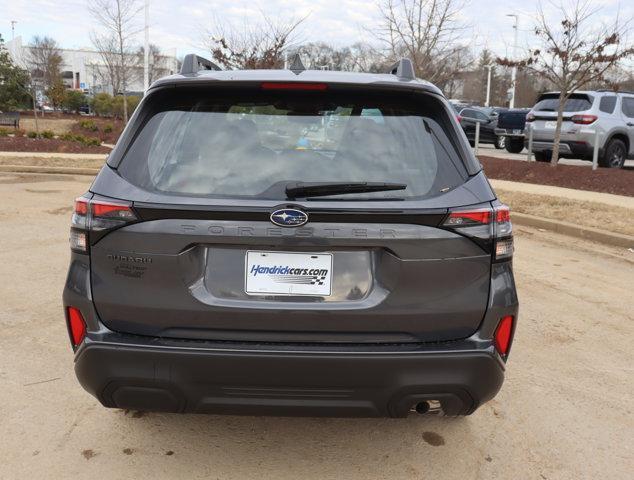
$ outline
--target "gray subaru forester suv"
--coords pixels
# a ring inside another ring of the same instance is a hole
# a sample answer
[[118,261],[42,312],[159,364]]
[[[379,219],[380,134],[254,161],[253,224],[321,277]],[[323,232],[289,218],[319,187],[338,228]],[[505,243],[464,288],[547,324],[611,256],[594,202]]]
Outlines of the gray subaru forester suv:
[[411,62],[403,59],[387,74],[294,70],[221,71],[210,62],[194,55],[186,56],[181,73],[154,82],[89,190],[75,201],[70,240],[72,256],[62,299],[79,382],[106,407],[155,411],[274,415],[405,416],[410,412],[467,415],[495,396],[501,386],[517,320],[518,304],[512,269],[513,239],[508,207],[498,201],[445,98],[435,86],[415,78]]

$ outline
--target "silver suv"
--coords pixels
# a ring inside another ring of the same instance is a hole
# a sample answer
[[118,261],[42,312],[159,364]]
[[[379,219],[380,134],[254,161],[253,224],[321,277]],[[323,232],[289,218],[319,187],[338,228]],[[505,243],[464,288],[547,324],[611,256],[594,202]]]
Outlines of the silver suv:
[[[629,92],[600,91],[580,91],[572,94],[565,104],[561,135],[560,156],[566,158],[592,159],[597,129],[599,134],[599,166],[611,168],[622,168],[626,159],[634,157],[634,93]],[[527,123],[533,131],[533,151],[537,161],[549,162],[552,153],[559,99],[559,92],[550,92],[542,95],[527,116]]]

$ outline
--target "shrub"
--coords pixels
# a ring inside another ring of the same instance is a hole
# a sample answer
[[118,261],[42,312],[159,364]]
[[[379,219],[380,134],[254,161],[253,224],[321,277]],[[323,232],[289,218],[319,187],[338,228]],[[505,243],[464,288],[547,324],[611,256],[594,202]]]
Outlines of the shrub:
[[113,125],[109,123],[104,126],[103,131],[105,133],[111,133],[113,130]]
[[54,137],[54,132],[53,132],[49,130],[46,130],[40,133],[41,137],[48,139],[53,139]]
[[92,137],[82,137],[84,138],[80,141],[85,145],[90,146],[100,146],[102,141],[98,138]]
[[81,128],[85,130],[93,131],[93,132],[98,130],[98,127],[94,120],[86,119],[88,120],[81,120],[78,122],[80,127]]
[[17,137],[24,137],[25,135],[25,130],[21,129],[16,129],[14,132],[14,136]]
[[0,137],[4,137],[8,136],[9,132],[9,130],[5,128],[0,128]]
[[38,135],[37,134],[35,131],[28,131],[26,135],[27,137],[32,139],[37,138]]
[[93,110],[97,115],[102,116],[113,116],[113,97],[106,93],[99,93],[94,96],[92,100],[92,106]]
[[75,90],[65,90],[64,95],[62,101],[62,107],[70,111],[78,112],[80,108],[88,103],[86,95],[83,92]]
[[[123,118],[123,95],[119,95],[114,98],[113,105],[113,115],[119,118]],[[138,105],[140,101],[140,96],[127,96],[128,113],[128,117],[131,116]]]

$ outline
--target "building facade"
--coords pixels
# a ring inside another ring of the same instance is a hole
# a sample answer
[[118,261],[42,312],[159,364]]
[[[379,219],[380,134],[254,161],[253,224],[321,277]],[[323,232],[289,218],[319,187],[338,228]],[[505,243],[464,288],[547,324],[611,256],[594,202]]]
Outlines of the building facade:
[[[88,94],[94,94],[104,92],[112,94],[124,92],[114,92],[110,78],[109,70],[102,54],[94,50],[88,49],[65,49],[59,48],[62,59],[61,72],[63,82],[66,88],[80,90]],[[175,73],[178,69],[178,63],[175,49],[169,54],[156,54],[150,55],[150,83],[161,77]],[[129,79],[125,94],[141,94],[143,90],[143,58],[142,49],[138,53],[129,55],[128,65],[131,65]],[[5,44],[8,51],[14,63],[29,70],[30,47],[22,42],[22,38],[19,36]]]

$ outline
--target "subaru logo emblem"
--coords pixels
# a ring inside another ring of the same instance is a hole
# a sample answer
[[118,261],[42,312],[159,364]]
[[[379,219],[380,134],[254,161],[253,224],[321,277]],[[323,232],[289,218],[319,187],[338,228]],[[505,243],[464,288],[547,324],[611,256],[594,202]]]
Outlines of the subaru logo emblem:
[[270,217],[271,222],[279,226],[288,227],[296,227],[301,226],[307,223],[308,219],[307,214],[299,210],[295,209],[280,209],[273,212]]

